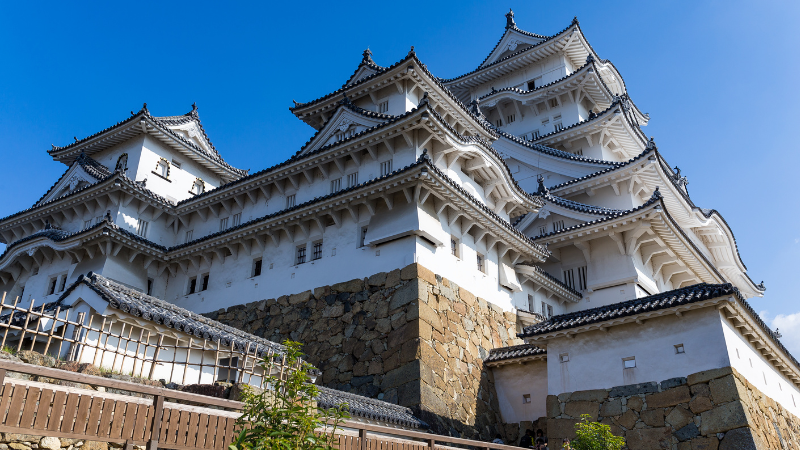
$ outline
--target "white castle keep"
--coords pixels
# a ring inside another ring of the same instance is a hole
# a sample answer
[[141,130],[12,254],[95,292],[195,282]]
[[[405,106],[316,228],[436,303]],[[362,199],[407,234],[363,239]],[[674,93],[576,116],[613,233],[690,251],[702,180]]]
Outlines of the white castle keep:
[[48,151],[68,169],[32,207],[0,219],[0,240],[8,246],[0,261],[0,291],[20,305],[77,307],[117,323],[135,324],[178,339],[178,330],[125,310],[111,297],[101,305],[80,287],[104,282],[198,315],[400,269],[416,263],[515,318],[516,347],[482,348],[486,370],[491,370],[503,423],[517,423],[545,417],[547,395],[664,380],[729,366],[793,414],[800,415],[800,366],[745,300],[766,290],[748,276],[731,229],[719,212],[693,204],[686,179],[642,129],[651,118],[635,104],[617,67],[595,54],[576,20],[557,34],[545,36],[520,30],[509,12],[503,37],[475,70],[448,80],[433,75],[413,50],[390,66],[378,66],[368,49],[352,76],[337,90],[289,109],[312,128],[308,142],[282,163],[252,173],[230,166],[211,142],[200,121],[197,107],[180,116],[154,116],[147,107],[92,135]]

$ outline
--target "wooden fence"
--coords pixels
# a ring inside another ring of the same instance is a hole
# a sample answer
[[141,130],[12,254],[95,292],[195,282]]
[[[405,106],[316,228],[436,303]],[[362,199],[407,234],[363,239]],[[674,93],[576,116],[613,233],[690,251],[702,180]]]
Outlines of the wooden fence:
[[[131,450],[133,445],[146,445],[149,450],[164,449],[226,449],[239,431],[235,423],[243,406],[240,402],[160,388],[11,361],[0,360],[0,378],[2,385],[0,396],[0,432],[90,440],[124,444],[127,450]],[[464,448],[511,450],[515,447],[363,423],[348,419],[337,432],[337,445],[340,450],[440,450],[457,445]],[[127,392],[132,395],[125,395],[27,380],[6,376],[8,371]],[[170,402],[166,399],[175,400],[183,403]]]

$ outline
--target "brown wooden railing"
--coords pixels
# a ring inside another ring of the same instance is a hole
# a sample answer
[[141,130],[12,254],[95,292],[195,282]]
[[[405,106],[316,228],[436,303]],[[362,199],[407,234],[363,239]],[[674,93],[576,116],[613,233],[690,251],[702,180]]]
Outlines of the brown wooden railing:
[[[240,402],[144,385],[11,361],[0,360],[0,379],[2,386],[0,397],[0,432],[5,432],[109,442],[123,444],[129,450],[135,445],[146,445],[149,450],[160,448],[181,450],[190,449],[226,449],[238,432],[235,422],[243,406]],[[450,443],[469,448],[512,450],[518,447],[489,443],[363,423],[348,419],[337,432],[337,445],[340,450],[407,450],[447,448]],[[89,385],[93,387],[126,391],[134,395],[126,395],[19,379],[7,376],[8,371]],[[168,402],[167,399],[180,401],[185,403]]]

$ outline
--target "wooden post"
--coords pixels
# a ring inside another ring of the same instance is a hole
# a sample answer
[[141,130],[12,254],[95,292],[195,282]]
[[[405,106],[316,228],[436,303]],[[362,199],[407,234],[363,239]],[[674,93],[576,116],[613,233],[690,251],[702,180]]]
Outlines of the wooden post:
[[0,385],[1,387],[4,383],[6,375],[6,369],[0,369]]
[[367,450],[367,431],[364,429],[359,429],[360,447],[361,450]]
[[129,440],[128,439],[125,443],[124,450],[133,450],[133,446],[134,446],[133,442]]
[[428,442],[428,447],[432,450],[435,448],[435,439],[429,439]]
[[[162,332],[159,336],[157,344],[154,350],[153,362],[152,362],[149,375],[149,379],[153,379],[157,363],[160,350],[163,343],[164,336]],[[148,344],[149,342],[149,335],[148,337]],[[145,358],[146,356],[146,349],[145,351]],[[172,380],[168,380],[168,382],[170,381]]]
[[147,446],[147,450],[158,450],[158,442],[160,434],[161,421],[162,419],[164,398],[163,395],[157,395],[154,399],[154,410],[153,423],[151,429],[151,438]]

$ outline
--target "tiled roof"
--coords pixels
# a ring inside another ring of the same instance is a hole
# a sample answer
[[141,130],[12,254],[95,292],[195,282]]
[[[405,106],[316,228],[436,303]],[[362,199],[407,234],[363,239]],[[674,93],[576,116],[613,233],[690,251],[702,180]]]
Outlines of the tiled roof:
[[605,321],[618,318],[697,302],[723,296],[732,295],[743,302],[743,298],[737,289],[730,284],[710,284],[702,283],[694,285],[628,301],[613,304],[562,315],[555,316],[546,321],[524,328],[518,337],[530,337]]
[[584,204],[553,195],[548,193],[544,198],[548,201],[557,205],[583,213],[606,216],[623,214],[625,210],[614,209],[591,205]]
[[465,105],[442,83],[441,79],[435,76],[428,70],[427,66],[418,59],[415,52],[412,47],[407,56],[401,60],[387,67],[383,67],[375,73],[343,87],[323,96],[311,101],[302,103],[296,102],[294,106],[289,108],[291,112],[301,108],[321,102],[343,93],[377,77],[384,73],[404,64],[411,61],[415,62],[422,70],[429,79],[438,87],[457,105],[461,108],[463,113],[480,125],[492,136],[496,135],[495,131],[487,122],[483,121],[469,110],[469,108]]
[[45,198],[59,185],[70,170],[77,164],[89,175],[98,180],[108,177],[111,173],[109,169],[84,153],[81,153],[76,159],[54,184],[48,189],[44,195],[37,200],[34,204],[35,207]]
[[370,420],[375,420],[390,424],[394,424],[410,428],[429,428],[428,424],[414,416],[409,408],[386,402],[329,388],[318,386],[319,394],[316,400],[319,407],[326,409],[347,405],[346,409],[352,416]]
[[525,328],[518,336],[522,338],[535,336],[633,315],[670,308],[725,296],[732,296],[735,300],[750,317],[780,350],[787,355],[796,368],[800,369],[800,364],[782,343],[779,336],[770,328],[744,298],[738,289],[729,283],[723,284],[713,284],[702,283],[632,300],[562,315],[555,316],[548,320]]
[[63,303],[74,289],[81,285],[86,286],[95,292],[112,307],[134,316],[177,330],[196,337],[212,341],[220,341],[221,346],[230,348],[232,345],[236,350],[244,351],[249,343],[251,349],[255,348],[259,356],[265,355],[269,349],[279,353],[283,351],[283,346],[278,344],[231,327],[128,287],[101,275],[90,272],[86,275],[80,275],[76,281],[61,295],[58,301]]
[[484,363],[489,363],[512,359],[546,354],[546,350],[531,344],[524,344],[520,345],[499,348],[491,349],[488,356],[484,359]]
[[[348,97],[344,96],[342,100],[337,103],[337,107],[331,115],[331,117],[341,108],[346,108],[355,113],[372,119],[377,119],[387,121],[392,121],[400,116],[385,114],[372,111],[356,106]],[[312,135],[309,139],[300,149],[296,154],[298,155],[314,141],[326,128],[323,126]],[[371,130],[374,127],[367,127],[367,131]]]
[[609,166],[613,168],[617,167],[620,163],[590,158],[556,149],[532,142],[506,132],[496,127],[495,131],[499,134],[501,138],[505,138],[519,144],[536,151],[549,155],[570,160],[602,165]]
[[552,282],[558,285],[562,288],[571,293],[579,298],[582,298],[582,293],[571,287],[566,284],[539,266],[534,264],[532,265],[521,263],[517,266],[522,266],[531,267],[535,271],[543,276]]
[[629,210],[619,210],[619,212],[615,214],[607,216],[594,220],[586,222],[542,235],[535,238],[537,240],[559,234],[567,233],[575,230],[600,223],[634,213],[652,205],[653,204],[662,200],[662,196],[659,190],[656,189],[650,199],[640,206]]
[[622,105],[627,100],[627,96],[621,96],[614,100],[608,108],[584,120],[563,128],[544,134],[534,140],[539,141],[544,140],[552,136],[565,133],[569,130],[599,119],[619,106],[624,116],[635,131],[638,131],[637,136],[643,143],[647,142],[646,138],[635,118],[632,121],[628,114],[628,113]]
[[[529,46],[522,49],[497,60],[489,64],[485,65],[484,64],[489,57],[493,53],[495,48],[499,45],[505,35],[505,32],[493,49],[480,65],[475,69],[471,71],[453,78],[440,80],[444,83],[449,83],[459,80],[483,69],[496,65],[534,48],[544,45],[573,27],[578,25],[577,18],[575,18],[568,27],[553,35],[548,37],[533,35],[536,37],[545,38],[540,42]],[[515,27],[514,28],[515,30],[522,31]]]
[[649,145],[643,152],[627,161],[622,163],[616,163],[614,166],[580,177],[549,187],[548,190],[557,190],[567,186],[600,176],[613,171],[617,169],[631,164],[643,158],[656,150],[655,145]]
[[[24,243],[40,237],[44,237],[49,239],[54,242],[58,242],[66,239],[79,232],[72,233],[56,228],[47,228],[47,227],[39,231],[33,233],[16,241],[9,243],[2,254],[0,254],[0,261],[12,250],[16,247]],[[87,228],[88,229],[95,228],[101,224],[99,223],[91,227]]]
[[[112,130],[120,128],[140,119],[144,117],[149,119],[157,126],[159,130],[178,140],[192,149],[224,167],[228,170],[241,176],[247,174],[247,171],[235,168],[224,161],[209,139],[200,121],[196,106],[194,104],[192,111],[182,116],[173,116],[157,117],[151,115],[145,102],[143,107],[138,113],[134,113],[128,118],[100,131],[62,147],[53,145],[51,150],[47,151],[52,155],[56,154],[82,144],[100,135]],[[181,136],[167,127],[192,122],[196,122],[203,134],[211,150],[208,151]]]

